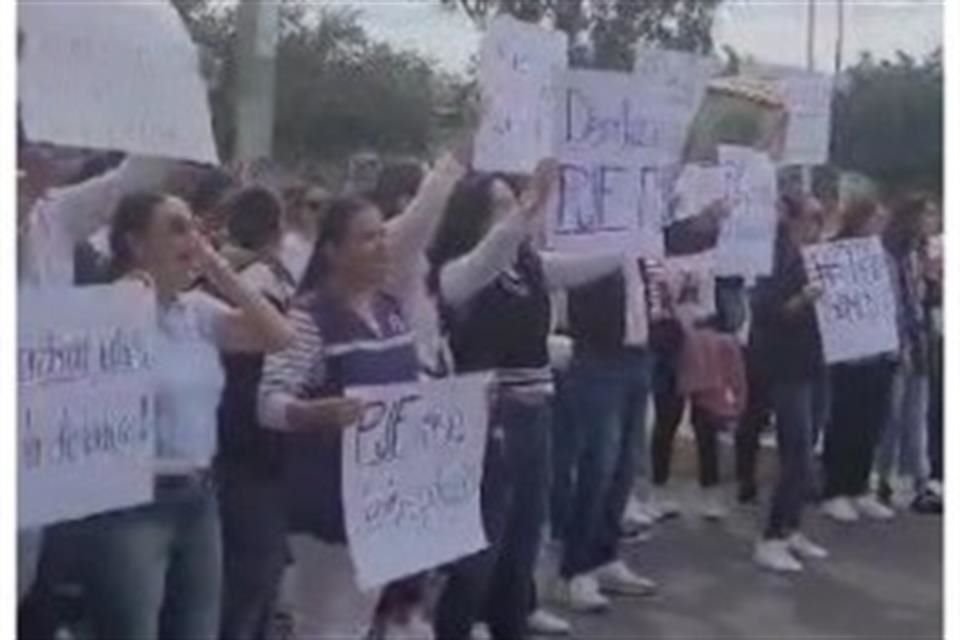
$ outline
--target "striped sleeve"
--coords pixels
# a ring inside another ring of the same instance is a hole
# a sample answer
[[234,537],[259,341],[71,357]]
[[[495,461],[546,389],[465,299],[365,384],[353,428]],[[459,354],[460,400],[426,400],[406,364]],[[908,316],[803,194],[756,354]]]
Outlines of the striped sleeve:
[[291,429],[287,419],[287,409],[292,401],[303,397],[308,387],[319,386],[324,376],[323,345],[319,330],[310,314],[304,310],[294,309],[289,313],[289,319],[295,331],[296,338],[292,345],[285,350],[267,355],[264,363],[263,372],[258,395],[258,412],[260,423],[269,429],[286,430]]

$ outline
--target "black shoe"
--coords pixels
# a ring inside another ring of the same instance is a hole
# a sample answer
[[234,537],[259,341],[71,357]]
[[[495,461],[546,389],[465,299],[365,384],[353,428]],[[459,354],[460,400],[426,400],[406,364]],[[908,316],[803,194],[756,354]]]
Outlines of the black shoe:
[[943,511],[942,499],[927,488],[916,496],[911,505],[911,510],[918,514],[931,515],[941,515]]
[[893,497],[893,491],[888,483],[885,482],[880,484],[877,493],[878,500],[885,506],[891,506]]
[[757,500],[757,488],[753,485],[743,485],[739,487],[737,498],[739,504],[746,505],[756,504]]

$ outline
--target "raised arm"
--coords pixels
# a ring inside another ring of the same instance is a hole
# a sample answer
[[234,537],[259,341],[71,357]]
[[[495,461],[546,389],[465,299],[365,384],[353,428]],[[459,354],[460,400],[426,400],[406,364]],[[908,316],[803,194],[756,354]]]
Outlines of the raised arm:
[[497,224],[493,228],[472,251],[444,266],[441,271],[439,280],[441,295],[447,304],[456,306],[464,303],[495,279],[499,273],[510,266],[516,258],[518,249],[529,235],[532,226],[542,217],[550,194],[556,183],[558,175],[557,163],[550,159],[545,159],[539,163],[528,186],[520,197],[513,212]]
[[40,204],[38,214],[46,217],[48,223],[61,225],[69,238],[78,243],[109,223],[117,205],[124,196],[135,191],[160,188],[175,164],[171,160],[140,157],[128,157],[115,169],[79,184],[52,190]]
[[622,252],[611,253],[579,254],[555,252],[542,252],[541,255],[546,281],[550,290],[568,289],[585,285],[617,272],[623,266],[624,256]]
[[465,165],[452,155],[448,154],[439,160],[431,172],[427,175],[414,198],[402,214],[387,223],[387,244],[391,262],[391,275],[386,287],[392,292],[401,297],[412,288],[423,275],[420,270],[425,252],[432,240],[444,212],[448,200],[458,182],[466,173]]

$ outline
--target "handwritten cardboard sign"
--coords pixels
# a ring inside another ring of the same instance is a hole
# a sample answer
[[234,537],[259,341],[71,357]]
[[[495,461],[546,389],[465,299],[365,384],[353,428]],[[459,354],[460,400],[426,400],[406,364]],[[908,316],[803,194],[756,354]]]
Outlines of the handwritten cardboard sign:
[[475,375],[429,382],[349,389],[348,395],[362,399],[366,405],[360,423],[345,432],[343,440],[343,503],[350,551],[360,586],[367,589],[446,563],[487,547],[481,516],[479,499],[488,422],[488,375]]
[[639,255],[658,256],[663,254],[662,224],[667,206],[667,182],[672,179],[685,134],[655,92],[647,93],[636,76],[625,73],[571,70],[558,77],[554,120],[556,156],[560,164],[559,186],[548,207],[548,237],[551,248],[573,251],[628,250]]
[[717,246],[716,265],[717,275],[725,276],[739,275],[749,277],[769,275],[772,270],[777,218],[776,200],[777,196],[776,168],[766,154],[749,148],[721,145],[718,152],[720,162],[728,179],[727,199],[731,209],[731,216],[724,223]]
[[486,112],[475,137],[474,164],[479,170],[531,173],[540,160],[551,156],[553,104],[552,79],[554,71],[567,68],[568,38],[564,32],[547,30],[518,20],[506,14],[500,14],[489,26],[480,50],[479,77]]
[[656,94],[659,100],[670,107],[670,111],[680,127],[685,130],[690,126],[706,93],[707,85],[711,78],[721,71],[722,65],[718,59],[684,52],[644,47],[637,48],[634,73],[646,92]]
[[880,354],[895,352],[900,348],[896,323],[896,306],[889,267],[879,238],[871,237],[831,242],[804,248],[804,259],[809,281],[823,286],[824,294],[816,303],[816,312],[820,329],[825,359],[828,364],[849,361]]
[[153,499],[154,411],[151,369],[156,318],[153,297],[137,284],[47,290],[23,289],[18,298],[18,527],[40,526],[145,503]]
[[172,4],[165,2],[64,3],[18,2],[19,26],[24,35],[23,53],[19,62],[18,85],[24,129],[29,140],[85,148],[119,150],[137,154],[217,163],[217,157],[205,84],[200,75],[197,51]]
[[774,65],[755,65],[748,72],[772,83],[785,102],[789,115],[785,144],[781,165],[820,165],[828,162],[832,119],[831,112],[833,88],[833,78],[827,75],[798,68]]

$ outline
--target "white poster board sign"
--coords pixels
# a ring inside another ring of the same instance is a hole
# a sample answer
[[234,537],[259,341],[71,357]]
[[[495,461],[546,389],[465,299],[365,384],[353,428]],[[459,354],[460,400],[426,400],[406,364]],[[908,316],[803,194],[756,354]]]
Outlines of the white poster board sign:
[[831,113],[833,86],[833,78],[827,75],[797,68],[771,65],[754,67],[753,73],[771,82],[785,101],[789,114],[789,120],[783,156],[780,162],[784,165],[819,165],[828,163],[832,119]]
[[55,289],[21,289],[18,302],[18,528],[39,526],[146,503],[152,499],[154,471],[153,336],[156,330],[155,298],[140,285],[124,285]]
[[485,112],[475,137],[473,164],[479,170],[531,174],[539,160],[552,156],[552,79],[554,71],[567,68],[568,37],[565,32],[548,30],[516,19],[506,14],[496,16],[489,27],[481,45],[479,71],[479,78]]
[[197,50],[174,7],[165,0],[150,2],[18,2],[19,26],[24,35],[23,53],[19,63],[18,86],[24,129],[29,140],[66,146],[127,151],[134,154],[218,163],[205,84],[200,75]]
[[624,73],[576,70],[558,75],[554,123],[556,156],[560,164],[560,177],[557,191],[548,206],[548,242],[553,249],[569,251],[631,250],[639,255],[659,256],[663,254],[662,226],[669,190],[664,187],[668,175],[673,177],[686,131],[670,111],[669,104],[654,91],[646,92],[636,76]]
[[823,287],[825,294],[816,302],[816,312],[822,340],[825,359],[828,364],[843,362],[880,354],[898,352],[899,344],[896,322],[896,308],[890,272],[884,251],[878,238],[870,237],[825,243],[804,248],[804,259],[809,281]]
[[673,188],[675,198],[675,205],[672,211],[671,222],[678,222],[699,215],[707,207],[717,201],[728,197],[731,186],[731,166],[722,164],[716,165],[686,164],[682,168]]
[[776,200],[777,196],[776,168],[766,153],[743,147],[721,145],[718,150],[719,162],[723,167],[728,180],[727,199],[731,209],[731,216],[724,222],[717,245],[716,270],[718,276],[744,276],[749,278],[768,275],[772,272],[774,247],[777,222]]
[[359,586],[370,589],[482,550],[487,546],[480,510],[480,491],[488,423],[488,375],[475,375],[427,382],[349,389],[348,395],[362,399],[365,404],[363,419],[345,432],[343,440],[343,501],[347,536]]
[[669,104],[671,112],[679,125],[685,130],[691,125],[705,93],[709,80],[721,71],[722,65],[718,59],[684,52],[638,47],[636,54],[634,74],[648,93],[655,93],[665,104]]
[[710,317],[716,313],[715,287],[715,257],[713,251],[685,256],[670,256],[665,261],[665,274],[675,313],[678,319],[687,326]]

